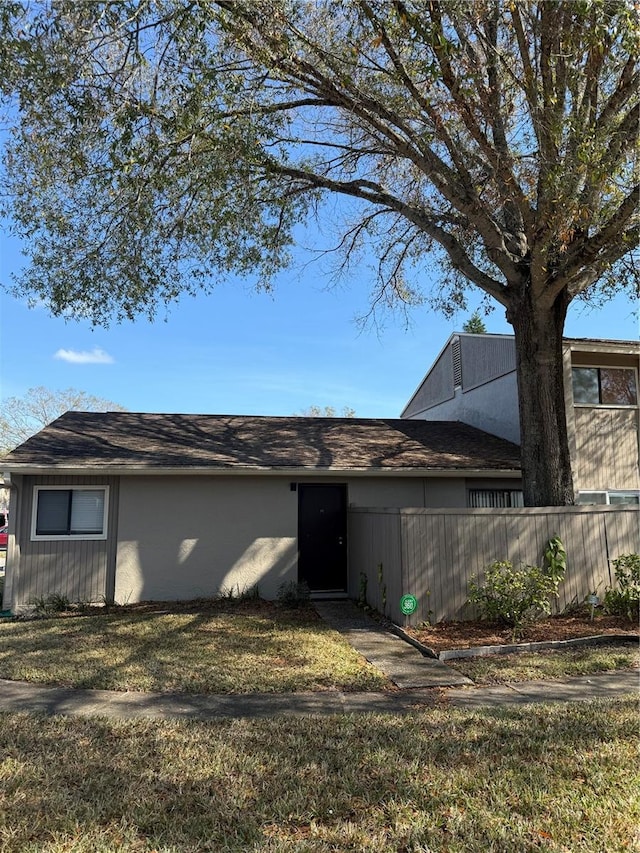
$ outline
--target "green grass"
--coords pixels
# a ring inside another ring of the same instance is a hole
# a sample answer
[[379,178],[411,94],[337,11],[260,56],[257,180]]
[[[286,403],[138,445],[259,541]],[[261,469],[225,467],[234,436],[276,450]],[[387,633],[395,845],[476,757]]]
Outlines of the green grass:
[[358,690],[382,689],[389,686],[387,679],[361,657],[334,631],[329,629],[312,610],[285,611],[263,604],[247,603],[194,612],[152,613],[131,612],[0,623],[0,677],[81,688],[206,693],[282,692],[329,689]]
[[637,643],[621,644],[609,644],[596,646],[582,646],[557,650],[549,650],[503,655],[448,660],[446,663],[471,679],[478,685],[486,685],[544,679],[560,679],[575,676],[629,669],[640,665],[640,654]]
[[335,850],[386,853],[568,852],[593,853],[637,851],[640,844],[640,752],[636,699],[517,707],[480,711],[433,709],[404,716],[374,715],[295,719],[194,722],[123,721],[0,714],[0,849],[5,853],[131,853],[209,851],[217,853],[328,853]]

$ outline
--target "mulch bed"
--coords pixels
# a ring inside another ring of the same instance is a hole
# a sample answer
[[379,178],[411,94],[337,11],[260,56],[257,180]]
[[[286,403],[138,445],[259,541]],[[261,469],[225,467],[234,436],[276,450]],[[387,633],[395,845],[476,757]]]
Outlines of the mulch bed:
[[[639,627],[637,623],[623,618],[596,614],[592,621],[588,615],[559,615],[540,620],[526,627],[516,641],[522,643],[564,640],[603,635],[618,635],[638,634]],[[485,622],[448,622],[430,626],[423,626],[412,628],[404,628],[405,632],[436,653],[446,650],[470,648],[476,646],[503,645],[512,643],[512,629]]]

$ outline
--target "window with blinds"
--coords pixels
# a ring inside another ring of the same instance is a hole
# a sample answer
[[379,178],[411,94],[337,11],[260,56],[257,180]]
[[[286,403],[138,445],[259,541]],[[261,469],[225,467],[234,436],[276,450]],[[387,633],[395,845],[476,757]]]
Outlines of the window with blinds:
[[523,494],[522,490],[484,489],[474,489],[468,491],[468,506],[472,508],[499,508],[520,507],[524,506]]
[[78,487],[74,488],[54,487],[35,487],[32,538],[76,537],[81,538],[106,538],[107,487]]

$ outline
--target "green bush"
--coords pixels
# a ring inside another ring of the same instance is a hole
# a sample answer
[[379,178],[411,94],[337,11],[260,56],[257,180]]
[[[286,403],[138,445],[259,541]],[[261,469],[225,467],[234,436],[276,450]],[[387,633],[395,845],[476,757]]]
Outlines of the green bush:
[[626,554],[619,557],[613,561],[614,570],[619,589],[611,588],[605,592],[603,604],[605,611],[611,615],[622,616],[632,620],[640,620],[640,554]]
[[566,553],[560,540],[556,537],[550,540],[545,550],[546,568],[530,565],[525,565],[515,568],[510,560],[495,561],[486,568],[484,584],[479,584],[475,578],[471,578],[469,585],[469,600],[478,607],[481,618],[508,626],[512,628],[514,637],[519,633],[526,622],[551,612],[550,598],[558,596],[558,586],[563,579],[566,567]]
[[561,540],[557,535],[548,540],[544,551],[544,555],[547,566],[547,573],[552,577],[557,578],[558,582],[563,581],[567,566],[567,553]]

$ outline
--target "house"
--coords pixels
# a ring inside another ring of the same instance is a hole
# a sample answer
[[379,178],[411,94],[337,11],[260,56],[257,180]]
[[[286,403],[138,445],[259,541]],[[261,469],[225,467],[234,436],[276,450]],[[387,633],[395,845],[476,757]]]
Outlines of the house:
[[373,419],[68,412],[7,455],[0,464],[11,493],[9,540],[3,608],[18,612],[40,597],[55,593],[86,602],[190,599],[257,587],[264,598],[274,598],[282,582],[304,580],[317,595],[345,594],[347,587],[347,513],[349,507],[465,507],[469,492],[492,485],[520,487],[519,449],[514,443],[459,422],[398,419]]
[[[640,494],[638,376],[640,364],[640,346],[639,342],[566,338],[563,343],[567,427],[577,504],[638,504]],[[459,420],[517,444],[520,438],[514,337],[509,335],[459,333],[451,336],[402,412],[403,419]],[[469,491],[469,506],[516,506],[522,503],[522,493],[516,488],[500,490],[494,487]]]
[[[305,581],[316,596],[354,595],[358,578],[383,563],[401,579],[406,561],[428,553],[440,569],[455,576],[459,596],[466,594],[461,569],[479,549],[467,541],[469,514],[504,513],[522,505],[515,347],[511,335],[453,334],[398,419],[373,419],[68,412],[0,460],[0,470],[12,493],[3,608],[20,612],[36,599],[54,593],[87,602],[191,599],[258,588],[261,597],[274,598],[283,582]],[[640,495],[638,381],[639,344],[633,342],[566,339],[564,345],[568,434],[579,504],[638,504]],[[430,519],[414,549],[375,519],[375,548],[355,532],[365,524],[363,509],[402,512],[402,529],[415,528],[410,512],[422,510]],[[609,550],[616,511],[604,506],[588,538],[605,571],[613,554]],[[506,520],[505,534],[491,540],[489,517],[479,522],[495,558],[507,558],[518,543],[519,530]],[[626,530],[637,514],[628,507],[617,513],[626,526],[621,541],[635,549],[637,537]],[[434,556],[434,543],[445,529],[446,549]],[[589,525],[588,507],[581,507],[577,524]],[[592,590],[597,579],[594,572],[584,581]],[[358,540],[358,556],[348,550]],[[424,588],[444,585],[431,579]],[[452,612],[443,599],[442,614]]]

